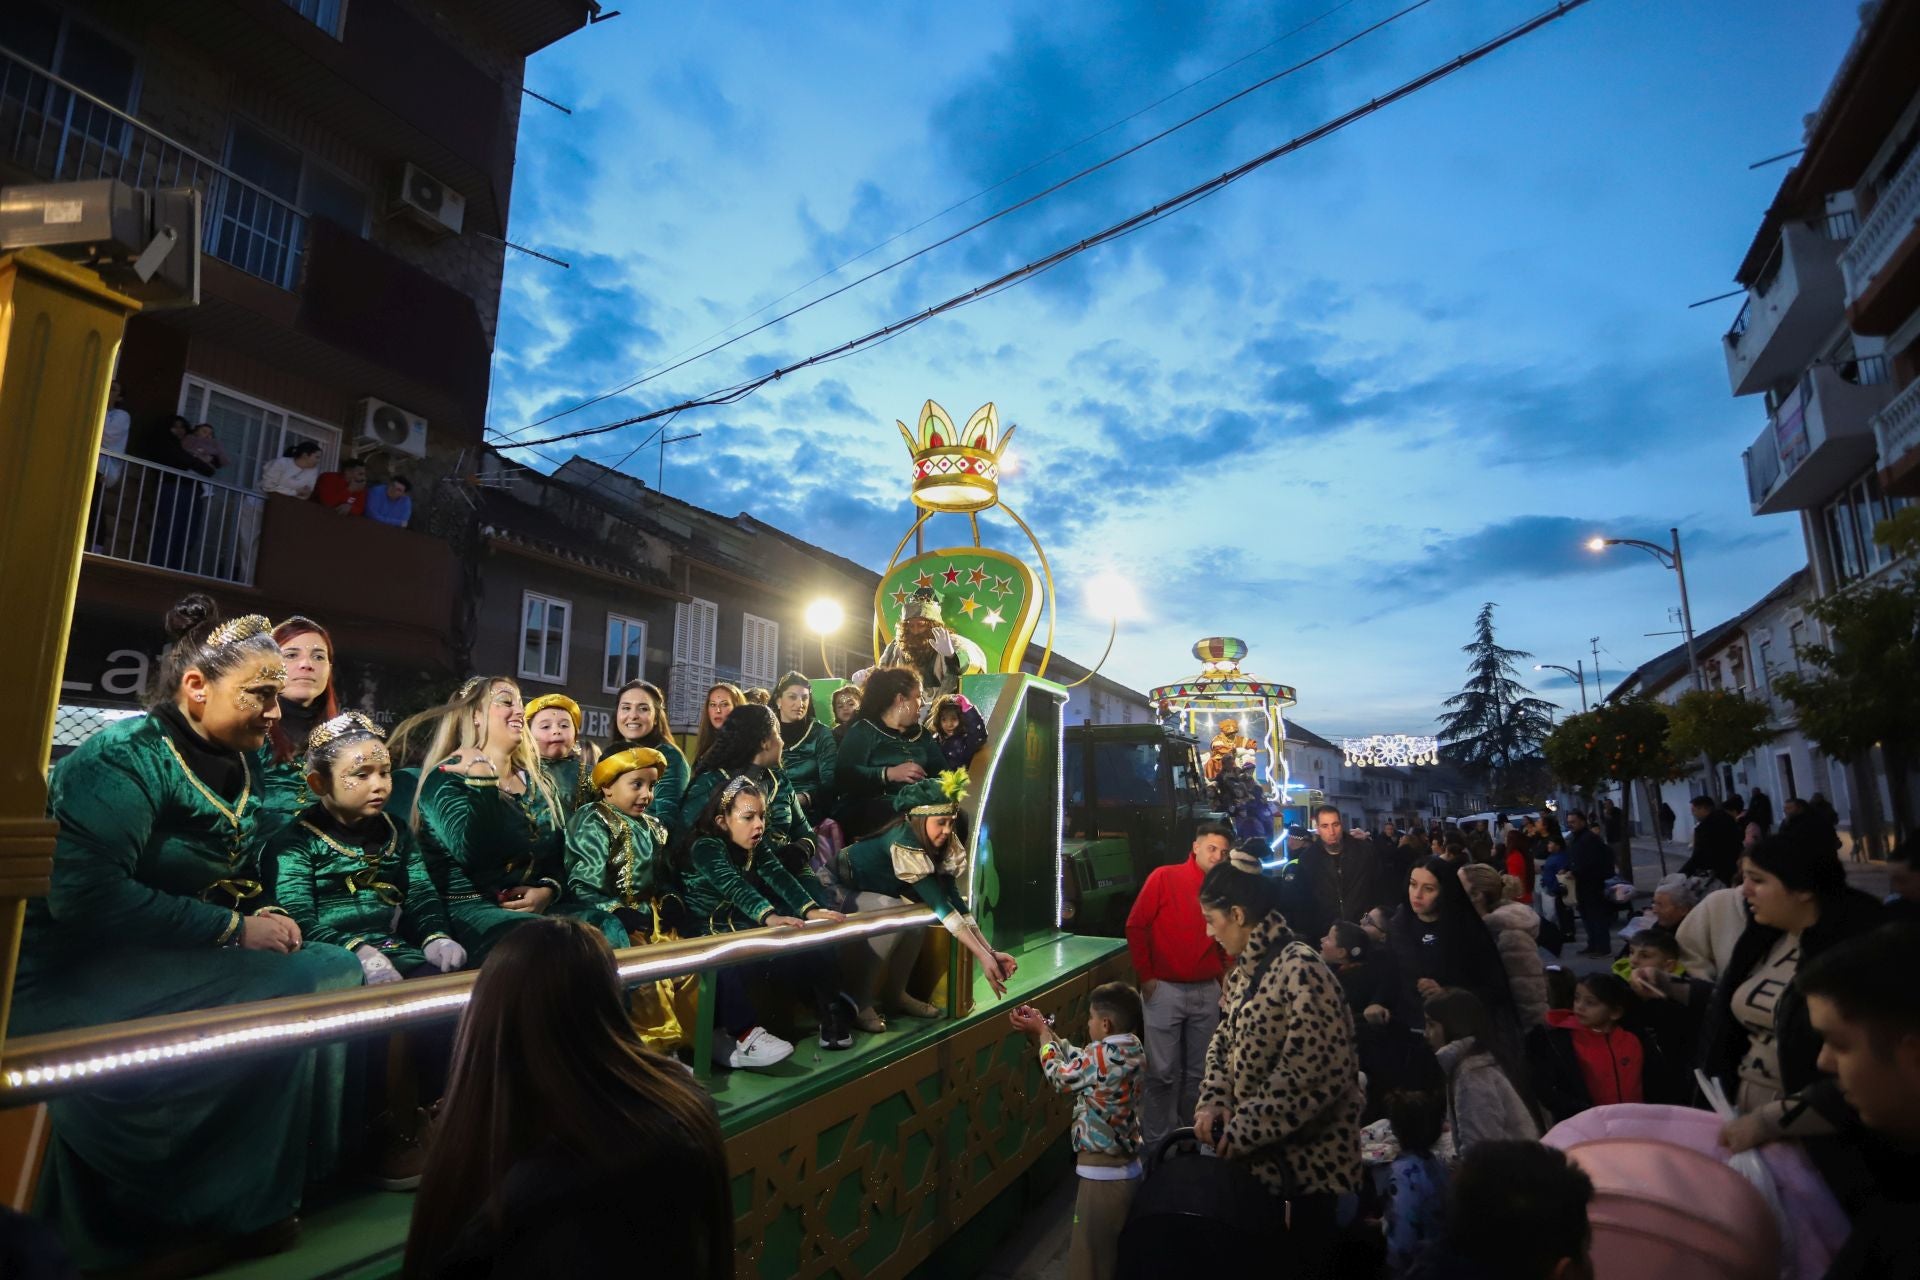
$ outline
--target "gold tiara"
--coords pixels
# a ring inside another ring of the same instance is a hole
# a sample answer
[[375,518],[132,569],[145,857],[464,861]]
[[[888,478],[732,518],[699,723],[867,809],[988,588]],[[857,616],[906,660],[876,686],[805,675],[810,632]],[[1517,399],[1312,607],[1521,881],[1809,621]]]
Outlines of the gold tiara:
[[462,701],[474,693],[477,688],[490,684],[490,678],[482,675],[476,675],[468,678],[459,688],[454,697],[454,701]]
[[318,725],[310,734],[307,744],[307,754],[312,755],[337,739],[350,736],[372,736],[378,739],[384,739],[384,731],[365,715],[357,711],[347,711],[333,717]]
[[723,810],[739,792],[750,787],[758,791],[758,787],[750,776],[744,772],[729,780],[720,792],[720,805]]
[[224,648],[259,635],[270,633],[273,626],[267,617],[255,613],[227,620],[217,625],[209,635],[207,642],[210,647],[215,649]]

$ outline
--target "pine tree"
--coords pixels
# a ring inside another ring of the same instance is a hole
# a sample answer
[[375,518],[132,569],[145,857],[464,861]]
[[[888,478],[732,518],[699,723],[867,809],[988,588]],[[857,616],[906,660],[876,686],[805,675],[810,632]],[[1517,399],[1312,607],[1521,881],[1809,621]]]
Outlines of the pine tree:
[[1445,759],[1490,778],[1496,778],[1516,765],[1537,758],[1551,725],[1549,703],[1537,698],[1515,677],[1516,663],[1533,655],[1500,646],[1495,639],[1493,616],[1496,604],[1488,601],[1477,616],[1475,638],[1461,649],[1469,656],[1468,679],[1461,692],[1446,700],[1447,710],[1440,719],[1441,750]]

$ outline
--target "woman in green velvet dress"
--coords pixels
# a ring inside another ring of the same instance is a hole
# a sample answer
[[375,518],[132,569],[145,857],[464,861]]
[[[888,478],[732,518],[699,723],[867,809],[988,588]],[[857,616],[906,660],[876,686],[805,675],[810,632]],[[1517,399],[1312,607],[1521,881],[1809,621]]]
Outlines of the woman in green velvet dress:
[[934,801],[940,794],[936,779],[948,766],[933,734],[921,723],[922,683],[919,674],[908,667],[882,667],[872,672],[863,689],[859,716],[849,727],[837,751],[833,787],[837,800],[836,818],[851,842],[885,831],[916,804]]
[[[58,827],[48,896],[29,902],[9,1032],[18,1036],[356,986],[362,971],[350,953],[336,948],[302,949],[299,925],[273,906],[260,881],[257,830],[262,779],[257,754],[278,714],[285,666],[263,617],[221,621],[210,598],[194,594],[175,604],[166,621],[172,643],[155,677],[157,701],[146,716],[120,721],[90,738],[54,771],[49,807]],[[88,1271],[152,1264],[210,1268],[232,1257],[270,1252],[290,1244],[311,1163],[330,1160],[332,1135],[316,1126],[316,1050],[146,1073],[62,1097],[51,1103],[51,1136],[34,1212],[56,1225],[77,1264]]]
[[752,703],[736,709],[718,729],[708,749],[698,760],[682,801],[682,815],[689,826],[717,788],[742,775],[750,778],[765,801],[766,819],[764,845],[793,877],[812,879],[810,864],[816,845],[815,834],[794,787],[782,770],[783,739],[772,709]]
[[610,755],[629,748],[644,747],[659,751],[667,760],[666,770],[656,785],[648,812],[672,831],[680,817],[681,803],[690,775],[690,765],[685,755],[675,741],[667,719],[665,697],[658,687],[644,680],[634,680],[621,687],[617,695],[614,713],[614,733],[605,746],[602,755]]
[[270,729],[259,754],[265,783],[260,802],[259,836],[263,847],[313,801],[306,784],[305,750],[310,734],[319,724],[340,714],[333,679],[334,652],[329,634],[320,624],[296,614],[273,628],[273,637],[288,671],[287,682],[279,698],[280,718]]
[[832,731],[815,717],[810,680],[797,670],[784,675],[775,687],[773,704],[777,712],[784,749],[781,766],[810,822],[817,823],[831,814],[833,805],[832,787],[839,745]]
[[446,903],[451,930],[476,966],[504,933],[549,909],[561,895],[563,821],[560,806],[534,752],[517,683],[505,677],[469,679],[451,702],[404,721],[391,735],[396,756],[419,734],[429,735],[411,821],[420,843],[430,877]]
[[429,876],[411,829],[384,811],[392,788],[391,762],[382,731],[359,712],[346,712],[316,727],[305,752],[310,796],[316,799],[273,842],[276,901],[301,927],[306,947],[337,945],[355,956],[369,985],[458,970],[465,964],[465,951],[451,935],[446,910]]
[[591,779],[598,756],[597,748],[580,738],[581,709],[573,699],[563,694],[545,694],[527,702],[526,713],[528,731],[532,737],[541,768],[561,806],[563,817],[570,818],[580,807],[597,802],[600,793]]

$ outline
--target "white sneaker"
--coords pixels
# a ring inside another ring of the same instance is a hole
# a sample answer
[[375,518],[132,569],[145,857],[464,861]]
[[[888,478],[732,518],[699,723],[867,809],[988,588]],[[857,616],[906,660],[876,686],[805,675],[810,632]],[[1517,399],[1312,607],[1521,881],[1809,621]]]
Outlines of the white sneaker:
[[794,1045],[768,1032],[764,1027],[755,1026],[743,1040],[736,1041],[724,1059],[724,1065],[732,1069],[764,1070],[788,1058],[794,1051]]

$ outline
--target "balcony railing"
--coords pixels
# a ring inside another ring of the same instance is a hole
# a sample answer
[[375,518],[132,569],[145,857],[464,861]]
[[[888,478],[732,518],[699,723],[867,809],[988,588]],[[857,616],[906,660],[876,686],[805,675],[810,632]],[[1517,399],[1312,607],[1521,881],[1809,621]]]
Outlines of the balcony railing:
[[85,547],[90,554],[239,585],[253,585],[264,498],[260,494],[122,454],[101,451],[93,503],[88,516]]
[[1883,471],[1890,470],[1920,448],[1920,379],[1905,388],[1875,416],[1873,423],[1879,466]]
[[1840,258],[1849,306],[1858,301],[1873,280],[1920,221],[1920,148],[1916,148],[1886,186],[1873,210]]
[[204,194],[203,252],[289,291],[299,280],[305,249],[307,216],[295,206],[57,76],[0,47],[0,157],[48,182],[111,178],[142,188],[195,186]]

